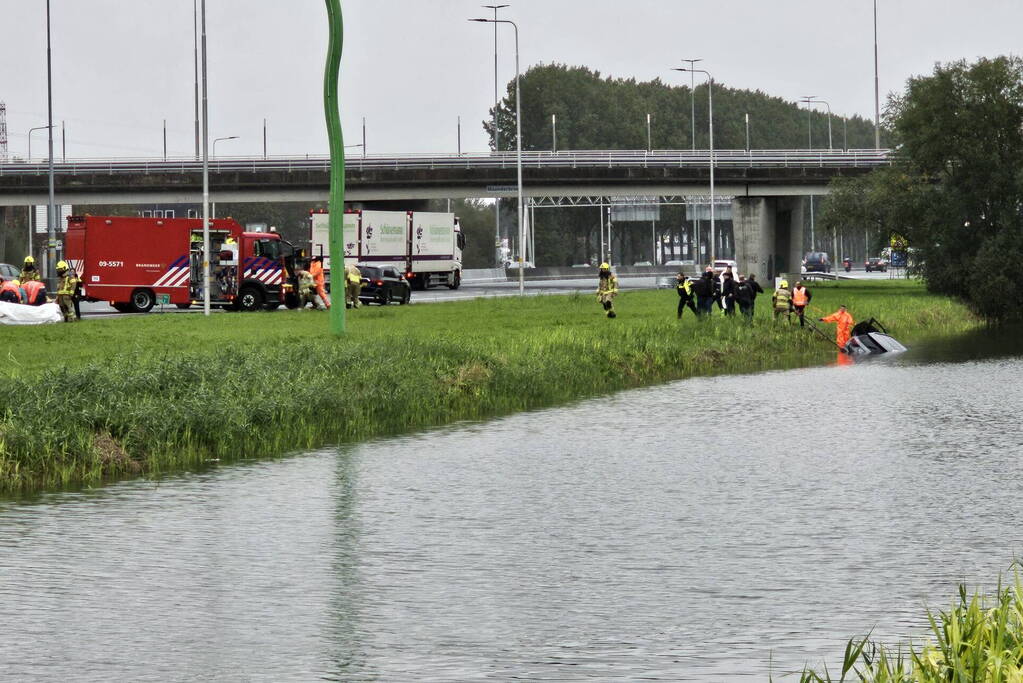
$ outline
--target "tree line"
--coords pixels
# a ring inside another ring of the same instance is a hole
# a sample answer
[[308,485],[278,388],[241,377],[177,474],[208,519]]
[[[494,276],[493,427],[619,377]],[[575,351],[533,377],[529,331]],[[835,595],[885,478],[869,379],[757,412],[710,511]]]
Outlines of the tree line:
[[823,209],[822,222],[829,230],[844,233],[870,227],[887,240],[905,241],[911,252],[910,267],[923,278],[930,291],[964,299],[981,315],[994,321],[1020,317],[1023,305],[1018,294],[1023,277],[1023,60],[1016,57],[1000,57],[968,63],[961,61],[936,66],[932,74],[910,79],[902,93],[890,97],[885,116],[897,153],[896,164],[860,178],[837,181]]

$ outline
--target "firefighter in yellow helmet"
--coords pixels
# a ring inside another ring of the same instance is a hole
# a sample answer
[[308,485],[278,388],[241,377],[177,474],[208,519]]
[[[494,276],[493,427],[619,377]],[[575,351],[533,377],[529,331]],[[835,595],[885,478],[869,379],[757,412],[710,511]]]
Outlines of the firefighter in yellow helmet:
[[33,256],[30,255],[25,257],[22,270],[21,270],[18,280],[22,283],[41,280],[40,275],[35,265],[35,260]]
[[361,306],[360,297],[362,286],[362,275],[356,264],[347,264],[344,271],[345,277],[346,307],[351,308],[358,308]]
[[71,270],[65,261],[59,261],[56,267],[56,272],[60,279],[57,291],[57,302],[64,317],[65,322],[73,322],[77,320],[75,312],[74,299],[75,293],[79,283],[75,270]]
[[772,299],[774,315],[775,321],[781,315],[785,315],[787,321],[791,320],[790,316],[792,308],[792,297],[788,282],[782,279],[773,294]]
[[603,307],[608,318],[615,318],[616,314],[614,308],[613,301],[618,292],[618,283],[617,278],[612,272],[609,264],[605,262],[600,265],[597,295],[597,300]]

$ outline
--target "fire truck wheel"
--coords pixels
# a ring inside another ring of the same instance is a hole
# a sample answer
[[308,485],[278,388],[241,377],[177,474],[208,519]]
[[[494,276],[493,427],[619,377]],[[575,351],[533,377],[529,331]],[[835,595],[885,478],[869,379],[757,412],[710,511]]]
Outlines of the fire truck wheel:
[[131,297],[131,306],[133,311],[139,313],[147,313],[154,307],[155,299],[153,292],[148,289],[140,289],[133,290]]
[[239,293],[237,300],[237,305],[239,310],[247,312],[252,312],[260,310],[264,304],[264,298],[262,292],[253,287],[243,287]]
[[298,297],[292,292],[288,292],[285,296],[285,306],[290,310],[297,309],[300,305],[300,301]]
[[449,289],[454,290],[458,289],[460,287],[461,281],[460,271],[455,271],[449,282],[448,287]]

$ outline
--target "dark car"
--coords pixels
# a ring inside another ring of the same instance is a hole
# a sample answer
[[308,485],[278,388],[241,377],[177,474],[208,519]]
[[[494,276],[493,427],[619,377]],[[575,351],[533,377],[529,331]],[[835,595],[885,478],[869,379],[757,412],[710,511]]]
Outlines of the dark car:
[[887,269],[887,263],[881,258],[875,257],[873,258],[868,258],[865,264],[865,268],[866,272],[870,272],[874,271],[885,272]]
[[20,269],[10,264],[0,263],[0,276],[4,281],[17,279],[20,275]]
[[395,302],[402,304],[409,303],[411,296],[411,287],[408,281],[400,271],[394,266],[373,266],[359,264],[358,268],[362,276],[362,289],[360,293],[360,300],[367,303],[375,303],[386,305]]
[[809,252],[804,260],[805,270],[806,273],[817,272],[826,273],[831,272],[831,265],[827,253],[821,252]]

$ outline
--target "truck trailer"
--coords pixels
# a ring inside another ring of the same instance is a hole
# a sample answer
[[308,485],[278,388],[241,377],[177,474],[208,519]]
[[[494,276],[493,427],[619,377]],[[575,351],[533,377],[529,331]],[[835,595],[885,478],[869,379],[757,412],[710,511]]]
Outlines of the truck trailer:
[[[343,244],[346,264],[388,265],[401,267],[414,288],[422,289],[438,283],[456,290],[461,285],[462,253],[465,246],[465,239],[456,216],[452,213],[400,211],[359,211],[345,212],[343,224]],[[325,272],[330,271],[329,248],[329,216],[325,210],[310,211],[310,253],[314,256],[323,256]]]
[[[88,301],[106,301],[120,312],[148,312],[158,301],[185,308],[204,299],[203,256],[203,232],[201,219],[98,216],[69,216],[65,245],[65,259],[80,277],[83,298]],[[295,250],[276,233],[248,232],[232,219],[211,219],[210,238],[211,302],[218,307],[244,311],[271,310],[281,305],[298,306],[294,293]]]

